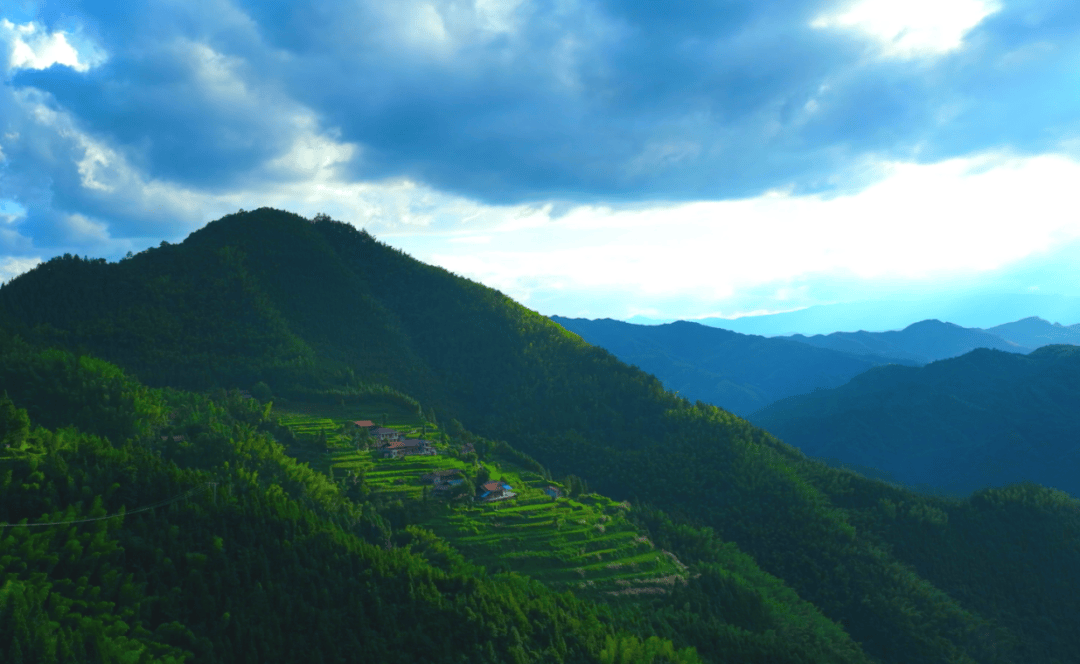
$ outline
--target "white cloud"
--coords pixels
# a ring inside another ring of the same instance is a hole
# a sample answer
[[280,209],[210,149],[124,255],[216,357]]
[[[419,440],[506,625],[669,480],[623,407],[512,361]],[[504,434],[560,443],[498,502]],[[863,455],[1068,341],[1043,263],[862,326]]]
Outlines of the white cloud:
[[474,8],[481,27],[486,30],[497,33],[512,33],[516,31],[518,26],[516,12],[523,0],[475,0]]
[[83,54],[69,40],[70,34],[60,31],[45,34],[35,22],[17,25],[6,19],[0,19],[0,43],[6,44],[7,54],[6,70],[25,69],[45,69],[55,64],[65,65],[81,72],[87,71],[104,60],[104,54],[86,41],[82,45]]
[[109,241],[109,233],[106,224],[90,219],[83,214],[68,214],[64,220],[64,225],[68,235],[65,240],[73,244],[105,243]]
[[310,112],[296,112],[291,123],[301,129],[289,151],[268,163],[267,169],[274,174],[295,179],[305,179],[324,183],[335,178],[335,167],[352,159],[359,149],[356,144],[338,142],[339,132],[320,133],[315,119]]
[[31,269],[42,262],[40,257],[27,258],[21,257],[9,257],[0,258],[0,283],[6,282]]
[[216,51],[208,44],[186,39],[181,39],[172,47],[178,61],[188,61],[194,69],[201,91],[220,104],[251,104],[253,95],[246,85],[240,71],[246,63],[242,58],[226,55]]
[[[1080,162],[1060,156],[1019,157],[995,153],[931,164],[881,163],[886,178],[858,193],[831,198],[773,193],[752,199],[667,205],[625,210],[582,206],[554,219],[546,208],[486,231],[482,246],[461,230],[391,236],[388,241],[422,259],[488,284],[534,306],[571,291],[608,294],[593,302],[592,315],[626,316],[629,311],[660,310],[675,318],[719,313],[728,316],[745,309],[789,310],[816,303],[815,283],[842,281],[866,290],[876,283],[942,284],[978,281],[979,276],[1080,238],[1079,198],[1071,184],[1080,179]],[[753,292],[758,305],[742,301]]]
[[960,48],[966,34],[988,16],[1000,10],[1000,4],[994,0],[859,0],[841,11],[831,15],[819,17],[810,24],[817,28],[843,28],[856,30],[876,40],[884,56],[905,59],[943,54]]

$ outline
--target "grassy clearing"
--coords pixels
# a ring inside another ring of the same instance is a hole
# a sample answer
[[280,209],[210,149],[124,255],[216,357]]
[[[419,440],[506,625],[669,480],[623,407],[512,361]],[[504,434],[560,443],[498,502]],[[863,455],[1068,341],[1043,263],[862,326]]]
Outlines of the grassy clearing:
[[[465,500],[452,503],[428,495],[426,499],[442,506],[422,524],[460,550],[468,558],[493,572],[510,571],[531,576],[556,588],[605,599],[621,596],[661,593],[687,575],[673,557],[657,549],[624,517],[629,506],[595,494],[578,497],[553,499],[541,490],[552,483],[537,474],[498,460],[482,462],[492,479],[505,481],[518,496],[505,502],[481,503]],[[313,406],[303,409],[294,409],[278,415],[301,439],[311,443],[325,437],[326,442],[319,459],[311,466],[341,478],[348,471],[361,471],[369,488],[390,499],[425,501],[425,486],[418,477],[435,470],[466,467],[466,462],[446,454],[448,448],[438,445],[440,455],[385,459],[368,450],[357,450],[345,424],[358,419],[380,420],[372,409]],[[419,438],[422,422],[414,413],[412,417],[387,418],[387,425]],[[424,438],[438,441],[441,437],[429,428]]]

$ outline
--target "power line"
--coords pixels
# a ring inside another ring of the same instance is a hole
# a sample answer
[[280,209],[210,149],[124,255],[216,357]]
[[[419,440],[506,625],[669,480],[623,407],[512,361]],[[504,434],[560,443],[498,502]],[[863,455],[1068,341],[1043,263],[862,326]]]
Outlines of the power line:
[[0,532],[6,527],[42,527],[77,524],[105,520],[129,515],[147,511],[176,502],[189,497],[193,495],[202,489],[209,486],[216,487],[218,482],[207,482],[192,489],[180,495],[126,512],[99,517],[88,518],[68,521],[20,524],[0,523]]

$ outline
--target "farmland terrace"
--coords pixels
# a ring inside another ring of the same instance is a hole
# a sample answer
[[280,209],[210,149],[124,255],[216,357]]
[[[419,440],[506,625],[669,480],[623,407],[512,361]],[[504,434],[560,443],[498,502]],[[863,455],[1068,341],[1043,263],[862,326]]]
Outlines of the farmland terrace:
[[[469,560],[494,572],[514,572],[534,578],[556,588],[604,600],[665,593],[674,583],[684,583],[688,575],[684,567],[672,555],[656,548],[644,533],[626,518],[631,506],[597,494],[567,497],[565,488],[534,471],[521,469],[505,459],[466,460],[454,455],[448,445],[436,444],[438,455],[383,459],[376,449],[358,449],[348,425],[371,411],[330,412],[316,406],[279,413],[280,421],[313,451],[322,446],[322,453],[310,464],[339,481],[359,476],[372,493],[384,500],[428,504],[419,526],[429,529],[461,552]],[[430,482],[420,477],[438,470],[462,469],[473,479],[482,465],[491,479],[508,483],[517,496],[509,500],[489,503],[473,501],[470,495],[453,501],[437,497]],[[408,436],[421,434],[421,422],[398,417],[385,423]],[[560,488],[563,495],[554,499],[542,490],[549,485]],[[438,430],[428,424],[425,436],[438,441]]]

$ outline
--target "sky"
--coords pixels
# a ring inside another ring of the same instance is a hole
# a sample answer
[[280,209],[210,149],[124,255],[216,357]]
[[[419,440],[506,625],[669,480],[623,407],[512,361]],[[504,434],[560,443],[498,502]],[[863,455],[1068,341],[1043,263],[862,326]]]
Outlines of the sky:
[[175,242],[224,214],[266,206],[347,221],[415,257],[492,286],[545,315],[653,319],[728,319],[846,302],[943,301],[994,294],[1080,295],[1080,13],[1076,0],[673,0],[663,3],[634,0],[311,1],[177,0],[0,0],[0,280],[8,280],[53,256],[68,253],[113,259],[166,241]]

